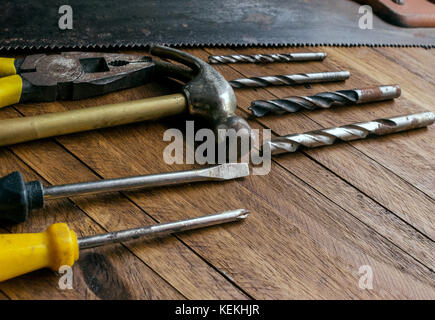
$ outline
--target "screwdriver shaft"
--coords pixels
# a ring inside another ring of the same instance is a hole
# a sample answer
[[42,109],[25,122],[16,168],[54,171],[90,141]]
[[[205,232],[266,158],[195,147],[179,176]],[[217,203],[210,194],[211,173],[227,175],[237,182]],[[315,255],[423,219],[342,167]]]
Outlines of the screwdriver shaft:
[[229,81],[230,85],[236,88],[259,87],[302,84],[315,83],[337,81],[342,81],[347,79],[351,76],[349,71],[339,71],[337,72],[304,73],[297,74],[281,75],[258,77],[244,78],[236,79]]
[[231,163],[214,166],[209,168],[196,170],[182,171],[158,174],[144,175],[124,178],[103,180],[64,185],[43,187],[44,198],[49,199],[53,199],[78,195],[83,195],[114,191],[118,191],[130,189],[155,187],[185,183],[204,181],[226,180],[233,179],[249,175],[249,167],[247,163]]
[[217,64],[222,63],[226,64],[233,63],[262,63],[285,62],[308,61],[320,61],[324,60],[327,55],[325,52],[319,52],[315,53],[307,52],[303,53],[265,54],[261,54],[245,55],[241,54],[237,55],[215,55],[209,56],[209,64]]
[[270,114],[281,115],[287,113],[291,113],[304,110],[326,109],[334,106],[345,106],[364,103],[388,100],[396,98],[400,96],[401,90],[399,85],[389,85],[385,86],[381,86],[349,90],[343,90],[332,92],[323,92],[310,96],[294,96],[273,100],[254,100],[249,108],[256,117],[261,117]]
[[298,151],[300,147],[304,147],[311,148],[328,145],[332,145],[338,141],[350,141],[359,139],[363,139],[371,135],[379,136],[398,132],[408,130],[425,127],[431,124],[435,121],[435,115],[432,111],[413,114],[358,123],[331,128],[324,129],[298,134],[293,134],[275,138],[267,142],[272,155]]
[[235,221],[243,220],[249,215],[249,211],[244,209],[237,209],[220,213],[166,223],[162,223],[150,226],[141,227],[109,233],[82,238],[78,239],[79,248],[84,249],[96,247],[103,245],[122,242],[146,236],[152,236],[175,233],[230,222]]

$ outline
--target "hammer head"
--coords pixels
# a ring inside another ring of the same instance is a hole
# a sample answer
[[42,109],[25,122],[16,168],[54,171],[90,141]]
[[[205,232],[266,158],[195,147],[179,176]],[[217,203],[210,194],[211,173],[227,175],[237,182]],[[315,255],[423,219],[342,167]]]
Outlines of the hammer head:
[[[190,80],[184,85],[183,90],[188,102],[188,107],[190,114],[204,118],[211,123],[214,128],[216,133],[219,133],[218,129],[234,129],[238,134],[240,138],[246,141],[252,138],[251,129],[247,121],[235,114],[237,103],[235,95],[231,86],[220,73],[207,63],[192,55],[175,49],[156,45],[151,48],[151,54],[163,58],[167,58],[181,63],[187,66],[192,70]],[[184,80],[186,77],[186,72],[181,68],[172,68],[171,71],[175,73],[166,75]],[[225,135],[217,134],[218,143],[225,142]]]

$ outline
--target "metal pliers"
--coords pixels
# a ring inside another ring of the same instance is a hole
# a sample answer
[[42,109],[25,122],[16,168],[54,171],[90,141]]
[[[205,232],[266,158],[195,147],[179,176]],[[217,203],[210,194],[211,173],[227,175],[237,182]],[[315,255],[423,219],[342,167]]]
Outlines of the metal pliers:
[[109,53],[68,52],[57,54],[38,54],[27,56],[21,59],[7,58],[0,58],[0,81],[0,108],[20,102],[45,102],[59,100],[74,100],[87,98],[140,85],[151,81],[154,76],[154,70],[155,64],[150,57],[125,54]]

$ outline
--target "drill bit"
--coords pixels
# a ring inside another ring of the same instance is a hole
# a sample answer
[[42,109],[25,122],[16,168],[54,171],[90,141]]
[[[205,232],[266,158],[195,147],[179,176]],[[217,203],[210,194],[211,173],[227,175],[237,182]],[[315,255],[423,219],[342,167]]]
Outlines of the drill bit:
[[380,101],[388,100],[396,98],[400,96],[401,90],[399,85],[388,85],[384,86],[381,86],[349,90],[342,90],[334,92],[323,92],[310,96],[294,96],[273,100],[257,100],[252,102],[249,108],[256,117],[261,117],[269,114],[281,115],[287,113],[291,113],[296,112],[302,109],[308,110],[321,109],[326,109],[334,106],[347,106],[357,104]]
[[270,54],[236,55],[213,55],[208,58],[210,64],[217,64],[222,63],[226,64],[233,63],[263,63],[284,62],[307,61],[321,61],[325,59],[328,54],[324,52],[312,53],[298,53]]
[[342,81],[347,79],[351,76],[349,71],[339,71],[337,72],[304,73],[285,75],[266,76],[262,77],[256,77],[236,79],[229,81],[230,85],[236,88],[259,87],[304,84],[325,82],[338,81]]
[[284,153],[294,152],[298,151],[301,147],[312,148],[333,144],[339,141],[349,141],[367,138],[370,136],[379,136],[419,128],[425,127],[431,124],[435,121],[435,115],[432,111],[413,114],[358,123],[336,127],[318,130],[297,134],[292,134],[276,138],[266,142],[272,155]]

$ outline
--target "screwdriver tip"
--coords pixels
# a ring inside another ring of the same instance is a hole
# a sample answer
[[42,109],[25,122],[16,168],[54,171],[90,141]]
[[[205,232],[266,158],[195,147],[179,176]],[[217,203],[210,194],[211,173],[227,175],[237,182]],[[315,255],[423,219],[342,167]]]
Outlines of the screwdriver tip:
[[250,174],[249,164],[245,163],[226,163],[220,165],[205,169],[203,173],[212,179],[223,180],[227,180],[239,178],[251,175]]
[[213,220],[216,222],[221,223],[239,221],[246,219],[249,215],[250,211],[246,209],[234,209],[236,210],[231,210],[215,214],[210,215],[209,217],[213,217]]
[[238,219],[243,220],[241,219],[245,219],[249,216],[250,212],[249,210],[245,209],[237,209],[239,210],[234,210],[238,212]]

